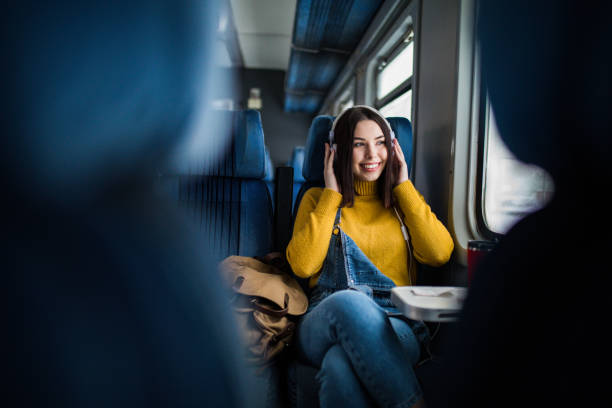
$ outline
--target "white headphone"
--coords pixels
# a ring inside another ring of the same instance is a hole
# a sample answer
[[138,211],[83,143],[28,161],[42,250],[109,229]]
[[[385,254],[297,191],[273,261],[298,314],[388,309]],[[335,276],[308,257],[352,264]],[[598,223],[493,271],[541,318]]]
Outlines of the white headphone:
[[337,116],[332,124],[331,129],[329,133],[329,146],[335,151],[337,146],[334,142],[334,131],[337,123],[340,118],[348,111],[353,108],[363,108],[367,109],[375,114],[382,119],[387,126],[390,133],[391,141],[395,140],[395,135],[393,130],[391,126],[387,120],[380,112],[373,108],[365,105],[356,105],[352,107],[345,110]]

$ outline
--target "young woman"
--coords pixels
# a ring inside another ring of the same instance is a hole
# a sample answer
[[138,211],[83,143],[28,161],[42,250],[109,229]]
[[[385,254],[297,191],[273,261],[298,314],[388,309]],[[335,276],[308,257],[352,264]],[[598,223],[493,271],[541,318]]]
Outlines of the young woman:
[[311,294],[309,310],[299,326],[297,345],[302,358],[320,369],[318,373],[320,403],[322,407],[343,406],[349,400],[352,407],[378,406],[409,407],[421,402],[421,391],[413,369],[419,359],[422,344],[429,339],[424,323],[402,318],[389,300],[392,286],[413,284],[417,262],[438,266],[447,262],[453,250],[453,242],[447,230],[436,217],[408,178],[408,168],[402,151],[389,124],[379,112],[367,106],[356,106],[343,112],[333,123],[329,142],[325,146],[324,170],[325,188],[312,188],[306,192],[301,202],[295,222],[294,233],[287,249],[287,258],[296,275],[310,279]]

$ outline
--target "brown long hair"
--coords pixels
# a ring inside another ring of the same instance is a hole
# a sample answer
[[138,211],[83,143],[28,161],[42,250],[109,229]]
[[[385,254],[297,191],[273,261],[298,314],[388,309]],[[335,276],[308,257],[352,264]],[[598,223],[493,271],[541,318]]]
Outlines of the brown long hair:
[[386,209],[393,205],[393,198],[392,193],[394,173],[392,167],[395,167],[395,163],[389,126],[383,118],[370,109],[361,107],[353,107],[344,112],[338,120],[334,129],[334,141],[337,145],[337,159],[334,164],[334,171],[343,195],[341,206],[345,206],[352,207],[354,203],[354,177],[352,169],[352,156],[354,133],[356,127],[359,122],[365,120],[371,120],[377,123],[383,132],[385,139],[385,144],[388,153],[388,157],[386,165],[378,180],[378,193]]

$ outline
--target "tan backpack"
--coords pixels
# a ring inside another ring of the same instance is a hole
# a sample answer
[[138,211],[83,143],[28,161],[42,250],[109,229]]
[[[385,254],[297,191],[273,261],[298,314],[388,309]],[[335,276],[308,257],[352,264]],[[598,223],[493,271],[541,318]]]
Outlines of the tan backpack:
[[254,258],[239,256],[230,256],[220,263],[220,270],[227,284],[235,293],[232,303],[233,309],[239,329],[246,347],[246,358],[249,363],[263,366],[271,363],[289,344],[295,330],[295,322],[299,316],[306,312],[308,304],[307,298],[301,287],[293,277],[271,264],[282,262],[279,254],[270,254],[260,260]]

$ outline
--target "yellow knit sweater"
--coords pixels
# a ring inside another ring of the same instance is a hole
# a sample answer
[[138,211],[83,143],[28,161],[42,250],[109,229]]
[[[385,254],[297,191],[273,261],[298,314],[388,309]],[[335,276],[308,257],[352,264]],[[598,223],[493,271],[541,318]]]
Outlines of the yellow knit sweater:
[[[412,284],[408,272],[408,253],[406,244],[402,235],[399,222],[392,208],[386,209],[377,194],[377,182],[355,181],[355,194],[353,207],[343,207],[341,214],[340,226],[353,240],[378,269],[400,286]],[[293,235],[286,252],[288,261],[296,275],[303,278],[310,278],[310,287],[316,285],[320,271],[327,253],[336,214],[342,198],[341,194],[329,189],[311,188],[305,194],[300,204],[295,222]],[[435,266],[439,266],[447,262],[451,256],[454,244],[450,235],[444,225],[440,222],[410,181],[406,181],[393,189],[394,196],[405,217],[404,222],[408,228],[414,257],[421,263]]]

